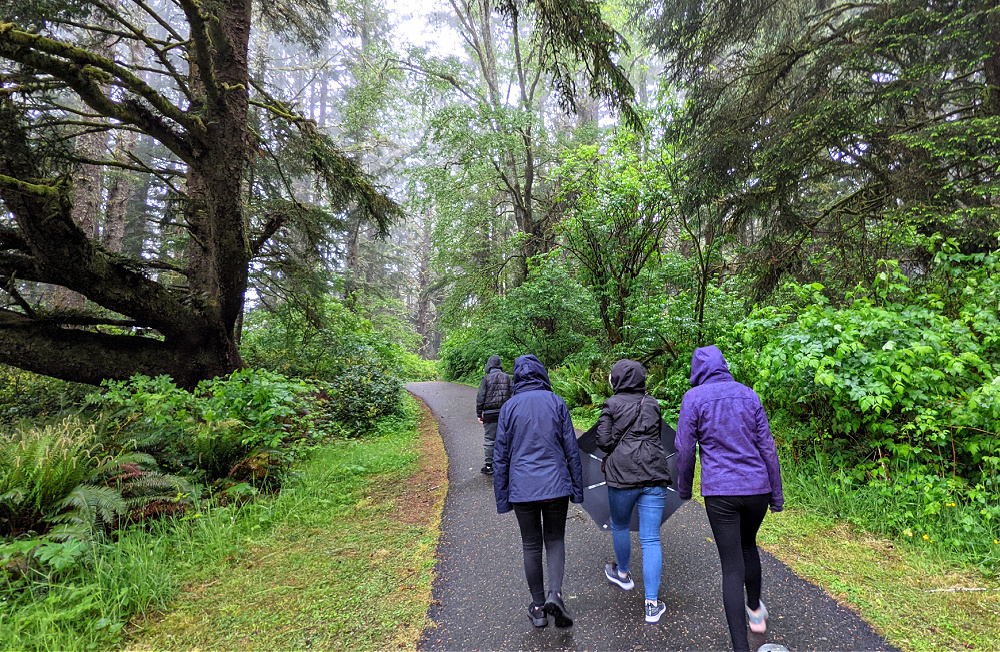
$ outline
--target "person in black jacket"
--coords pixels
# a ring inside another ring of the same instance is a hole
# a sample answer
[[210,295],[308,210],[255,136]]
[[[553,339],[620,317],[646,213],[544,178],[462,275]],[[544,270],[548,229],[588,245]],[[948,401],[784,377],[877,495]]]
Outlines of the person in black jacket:
[[630,360],[619,360],[612,368],[610,382],[614,395],[605,401],[597,425],[597,444],[607,455],[604,462],[616,563],[606,565],[605,573],[608,580],[625,590],[630,590],[635,585],[629,574],[631,550],[630,523],[633,509],[638,505],[640,541],[642,547],[646,622],[657,623],[667,607],[658,598],[662,561],[660,530],[668,485],[672,483],[666,456],[660,439],[661,413],[657,399],[645,394],[646,371],[640,363]]
[[476,401],[476,409],[479,422],[484,425],[484,445],[485,463],[480,472],[488,475],[493,474],[493,457],[497,428],[497,421],[499,417],[501,407],[512,396],[511,377],[502,371],[501,358],[497,355],[491,355],[485,366],[485,374],[481,381]]
[[[569,501],[580,504],[583,500],[583,481],[581,457],[569,411],[564,401],[553,392],[545,368],[534,355],[517,357],[514,364],[514,395],[500,411],[494,455],[494,488],[498,514],[515,511],[521,535],[525,573],[532,599],[527,615],[535,627],[547,626],[547,613],[553,615],[557,627],[570,627],[573,622],[561,597],[565,563],[565,527]],[[546,553],[549,593],[545,594],[542,564],[543,544]]]

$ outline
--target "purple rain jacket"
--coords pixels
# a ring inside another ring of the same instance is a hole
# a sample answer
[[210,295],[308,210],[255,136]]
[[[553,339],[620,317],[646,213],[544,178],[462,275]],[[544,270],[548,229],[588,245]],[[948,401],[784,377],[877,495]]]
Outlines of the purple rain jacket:
[[569,496],[573,503],[583,502],[582,462],[570,413],[564,401],[553,392],[545,368],[534,355],[523,355],[515,360],[513,368],[513,396],[505,402],[500,412],[493,457],[495,499],[498,514],[512,511],[511,503],[542,501]]
[[700,446],[702,496],[751,495],[771,493],[770,505],[771,511],[782,511],[784,503],[778,458],[765,411],[757,394],[749,388],[733,379],[721,351],[715,345],[696,349],[692,356],[691,389],[686,392],[682,401],[675,441],[679,479],[679,494],[681,499],[691,499],[695,457],[695,444]]

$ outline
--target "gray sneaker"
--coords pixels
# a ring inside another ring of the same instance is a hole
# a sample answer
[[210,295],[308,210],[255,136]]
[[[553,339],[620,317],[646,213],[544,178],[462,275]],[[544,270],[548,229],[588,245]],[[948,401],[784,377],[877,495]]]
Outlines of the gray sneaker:
[[630,590],[634,587],[634,583],[628,572],[623,580],[620,575],[617,564],[615,563],[610,563],[605,566],[606,578],[611,582],[619,586],[624,590]]
[[648,623],[657,623],[660,619],[666,609],[665,603],[657,601],[656,603],[645,603],[645,621]]

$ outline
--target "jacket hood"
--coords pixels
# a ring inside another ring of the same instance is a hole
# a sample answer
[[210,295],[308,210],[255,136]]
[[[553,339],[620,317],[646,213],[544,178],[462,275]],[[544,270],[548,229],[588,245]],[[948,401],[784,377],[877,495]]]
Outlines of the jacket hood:
[[485,374],[489,374],[491,371],[498,370],[502,370],[501,357],[498,355],[491,355],[488,359],[485,365]]
[[617,361],[612,368],[610,375],[610,383],[614,393],[629,392],[645,392],[647,373],[645,369],[639,362],[627,359]]
[[723,355],[715,345],[696,349],[693,353],[690,382],[692,386],[698,386],[707,382],[732,381],[733,379]]
[[513,368],[513,390],[515,394],[533,390],[551,390],[551,385],[545,368],[535,355],[523,355],[516,358]]

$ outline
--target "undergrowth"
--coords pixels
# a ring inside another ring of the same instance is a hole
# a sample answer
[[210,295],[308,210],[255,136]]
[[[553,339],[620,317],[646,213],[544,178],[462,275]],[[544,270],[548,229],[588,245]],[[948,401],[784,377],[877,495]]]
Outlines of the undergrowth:
[[20,576],[12,572],[0,574],[0,650],[88,650],[112,647],[120,644],[129,620],[167,610],[182,585],[229,574],[252,555],[266,548],[281,553],[282,539],[274,533],[307,532],[328,528],[353,514],[360,490],[374,477],[400,477],[414,464],[414,406],[408,402],[403,414],[380,419],[367,440],[339,440],[314,451],[310,461],[301,463],[291,472],[281,493],[251,501],[234,501],[227,504],[205,504],[181,517],[157,521],[144,528],[130,528],[87,547],[70,542],[45,544],[54,547],[34,572],[26,567]]

